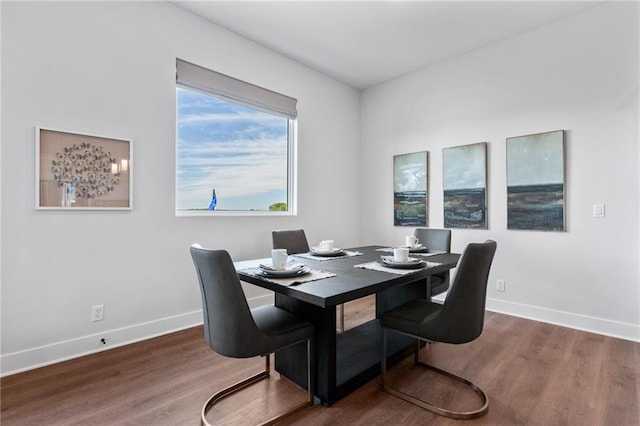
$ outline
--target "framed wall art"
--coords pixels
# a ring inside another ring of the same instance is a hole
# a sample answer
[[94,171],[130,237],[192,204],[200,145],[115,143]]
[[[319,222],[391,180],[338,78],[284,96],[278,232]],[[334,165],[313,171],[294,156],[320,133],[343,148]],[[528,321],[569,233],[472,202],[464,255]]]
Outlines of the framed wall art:
[[35,131],[36,147],[36,194],[35,199],[36,209],[51,210],[130,210],[132,186],[131,175],[131,140],[76,133],[37,127]]
[[486,199],[487,195],[486,188],[487,177],[486,173],[487,155],[487,142],[447,148],[443,149],[443,154],[444,228],[466,228],[487,229],[487,204]]
[[507,229],[516,230],[565,231],[565,153],[564,130],[558,130],[543,133],[507,138]]
[[427,151],[397,155],[393,156],[394,190],[394,226],[427,226],[427,216],[428,158],[428,153]]

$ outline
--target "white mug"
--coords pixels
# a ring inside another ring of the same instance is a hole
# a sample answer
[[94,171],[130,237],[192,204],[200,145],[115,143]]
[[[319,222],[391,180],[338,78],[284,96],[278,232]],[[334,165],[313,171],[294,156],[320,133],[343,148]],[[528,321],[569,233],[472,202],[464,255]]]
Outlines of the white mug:
[[285,269],[288,257],[287,249],[273,249],[271,253],[272,255],[272,264],[273,268],[281,270]]
[[329,251],[333,250],[334,246],[334,241],[332,240],[324,240],[319,243],[319,246],[322,250]]
[[405,245],[411,248],[413,248],[419,244],[419,240],[417,237],[413,236],[406,236],[405,239]]
[[405,247],[399,247],[393,249],[394,259],[394,261],[399,262],[408,262],[409,254],[409,249]]

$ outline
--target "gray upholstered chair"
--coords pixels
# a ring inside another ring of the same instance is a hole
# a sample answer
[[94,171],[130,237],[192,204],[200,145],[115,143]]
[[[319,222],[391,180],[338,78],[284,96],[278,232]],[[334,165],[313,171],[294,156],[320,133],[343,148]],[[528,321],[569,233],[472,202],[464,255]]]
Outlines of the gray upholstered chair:
[[272,249],[287,249],[287,254],[307,253],[310,249],[305,233],[303,229],[292,229],[288,230],[276,230],[272,231]]
[[[307,238],[303,229],[289,229],[285,230],[276,230],[272,231],[272,249],[286,249],[288,254],[306,253],[310,250]],[[337,306],[338,312],[338,317],[337,332],[344,332],[344,305],[342,304]]]
[[[446,252],[451,252],[451,230],[447,229],[420,228],[416,228],[413,235],[416,236],[421,244],[431,250]],[[450,285],[450,272],[447,271],[440,274],[436,274],[431,277],[431,296],[435,296],[448,290]]]
[[308,401],[298,405],[289,411],[268,421],[270,425],[314,403],[314,375],[313,344],[314,328],[312,324],[297,316],[272,305],[250,309],[247,302],[238,276],[228,251],[205,249],[195,243],[189,248],[195,266],[202,296],[205,339],[213,350],[221,355],[236,358],[245,358],[259,356],[265,356],[265,370],[220,391],[207,400],[201,411],[201,425],[209,425],[205,416],[217,401],[262,379],[270,377],[270,354],[285,347],[303,342],[307,343],[308,371],[307,383],[308,391]]
[[[388,393],[440,415],[457,419],[470,419],[484,415],[488,410],[488,398],[485,392],[468,380],[419,361],[419,346],[420,341],[460,344],[469,342],[479,337],[483,329],[488,276],[497,246],[494,241],[488,240],[484,243],[473,243],[468,245],[460,260],[456,276],[444,304],[439,304],[423,299],[414,299],[381,315],[380,320],[382,331],[381,389]],[[414,359],[415,364],[432,370],[463,383],[472,388],[482,399],[482,407],[476,410],[465,412],[455,412],[433,405],[386,385],[386,348],[387,334],[390,331],[398,332],[416,339]]]

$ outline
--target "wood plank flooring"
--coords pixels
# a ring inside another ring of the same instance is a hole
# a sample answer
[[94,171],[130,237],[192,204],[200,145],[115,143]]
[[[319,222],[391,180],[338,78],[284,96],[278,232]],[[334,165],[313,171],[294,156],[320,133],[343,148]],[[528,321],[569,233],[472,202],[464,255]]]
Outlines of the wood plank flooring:
[[[290,425],[591,425],[640,426],[640,344],[504,315],[487,312],[484,333],[476,341],[463,345],[433,344],[422,350],[420,359],[469,378],[485,390],[490,398],[489,414],[479,419],[468,421],[454,421],[437,416],[380,391],[377,378],[330,407],[314,405],[286,422]],[[198,425],[202,404],[215,391],[257,371],[263,366],[263,359],[236,360],[222,357],[211,351],[204,340],[202,326],[54,365],[2,378],[0,422],[3,426],[54,425]],[[254,424],[305,399],[305,392],[276,373],[270,379],[224,401],[208,420],[216,423],[237,425]],[[414,366],[410,357],[389,370],[390,384],[454,409],[469,408],[480,401],[474,393]],[[372,317],[371,298],[346,304],[346,329]]]

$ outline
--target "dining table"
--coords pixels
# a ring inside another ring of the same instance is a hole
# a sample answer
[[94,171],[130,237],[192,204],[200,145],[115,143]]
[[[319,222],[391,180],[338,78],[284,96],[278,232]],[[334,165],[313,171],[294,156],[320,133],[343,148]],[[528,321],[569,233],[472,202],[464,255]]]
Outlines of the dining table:
[[[271,257],[233,262],[241,281],[274,291],[274,305],[305,318],[315,326],[314,349],[313,353],[315,370],[315,396],[324,406],[329,406],[380,374],[381,344],[381,329],[378,319],[382,313],[415,298],[430,298],[430,280],[432,275],[441,273],[456,267],[460,254],[424,251],[409,254],[412,260],[420,261],[420,267],[404,267],[393,264],[392,247],[381,245],[337,249],[336,255],[322,255],[312,252],[289,255],[289,261],[301,265],[305,272],[292,277],[274,277],[263,270],[271,264]],[[275,371],[302,387],[307,387],[307,356],[306,345],[298,344],[279,351],[275,353]],[[336,329],[336,306],[368,296],[375,293],[375,318],[362,324],[339,333]],[[387,344],[387,363],[392,366],[413,352],[415,340],[396,333],[390,333]],[[382,260],[391,260],[392,268]]]

